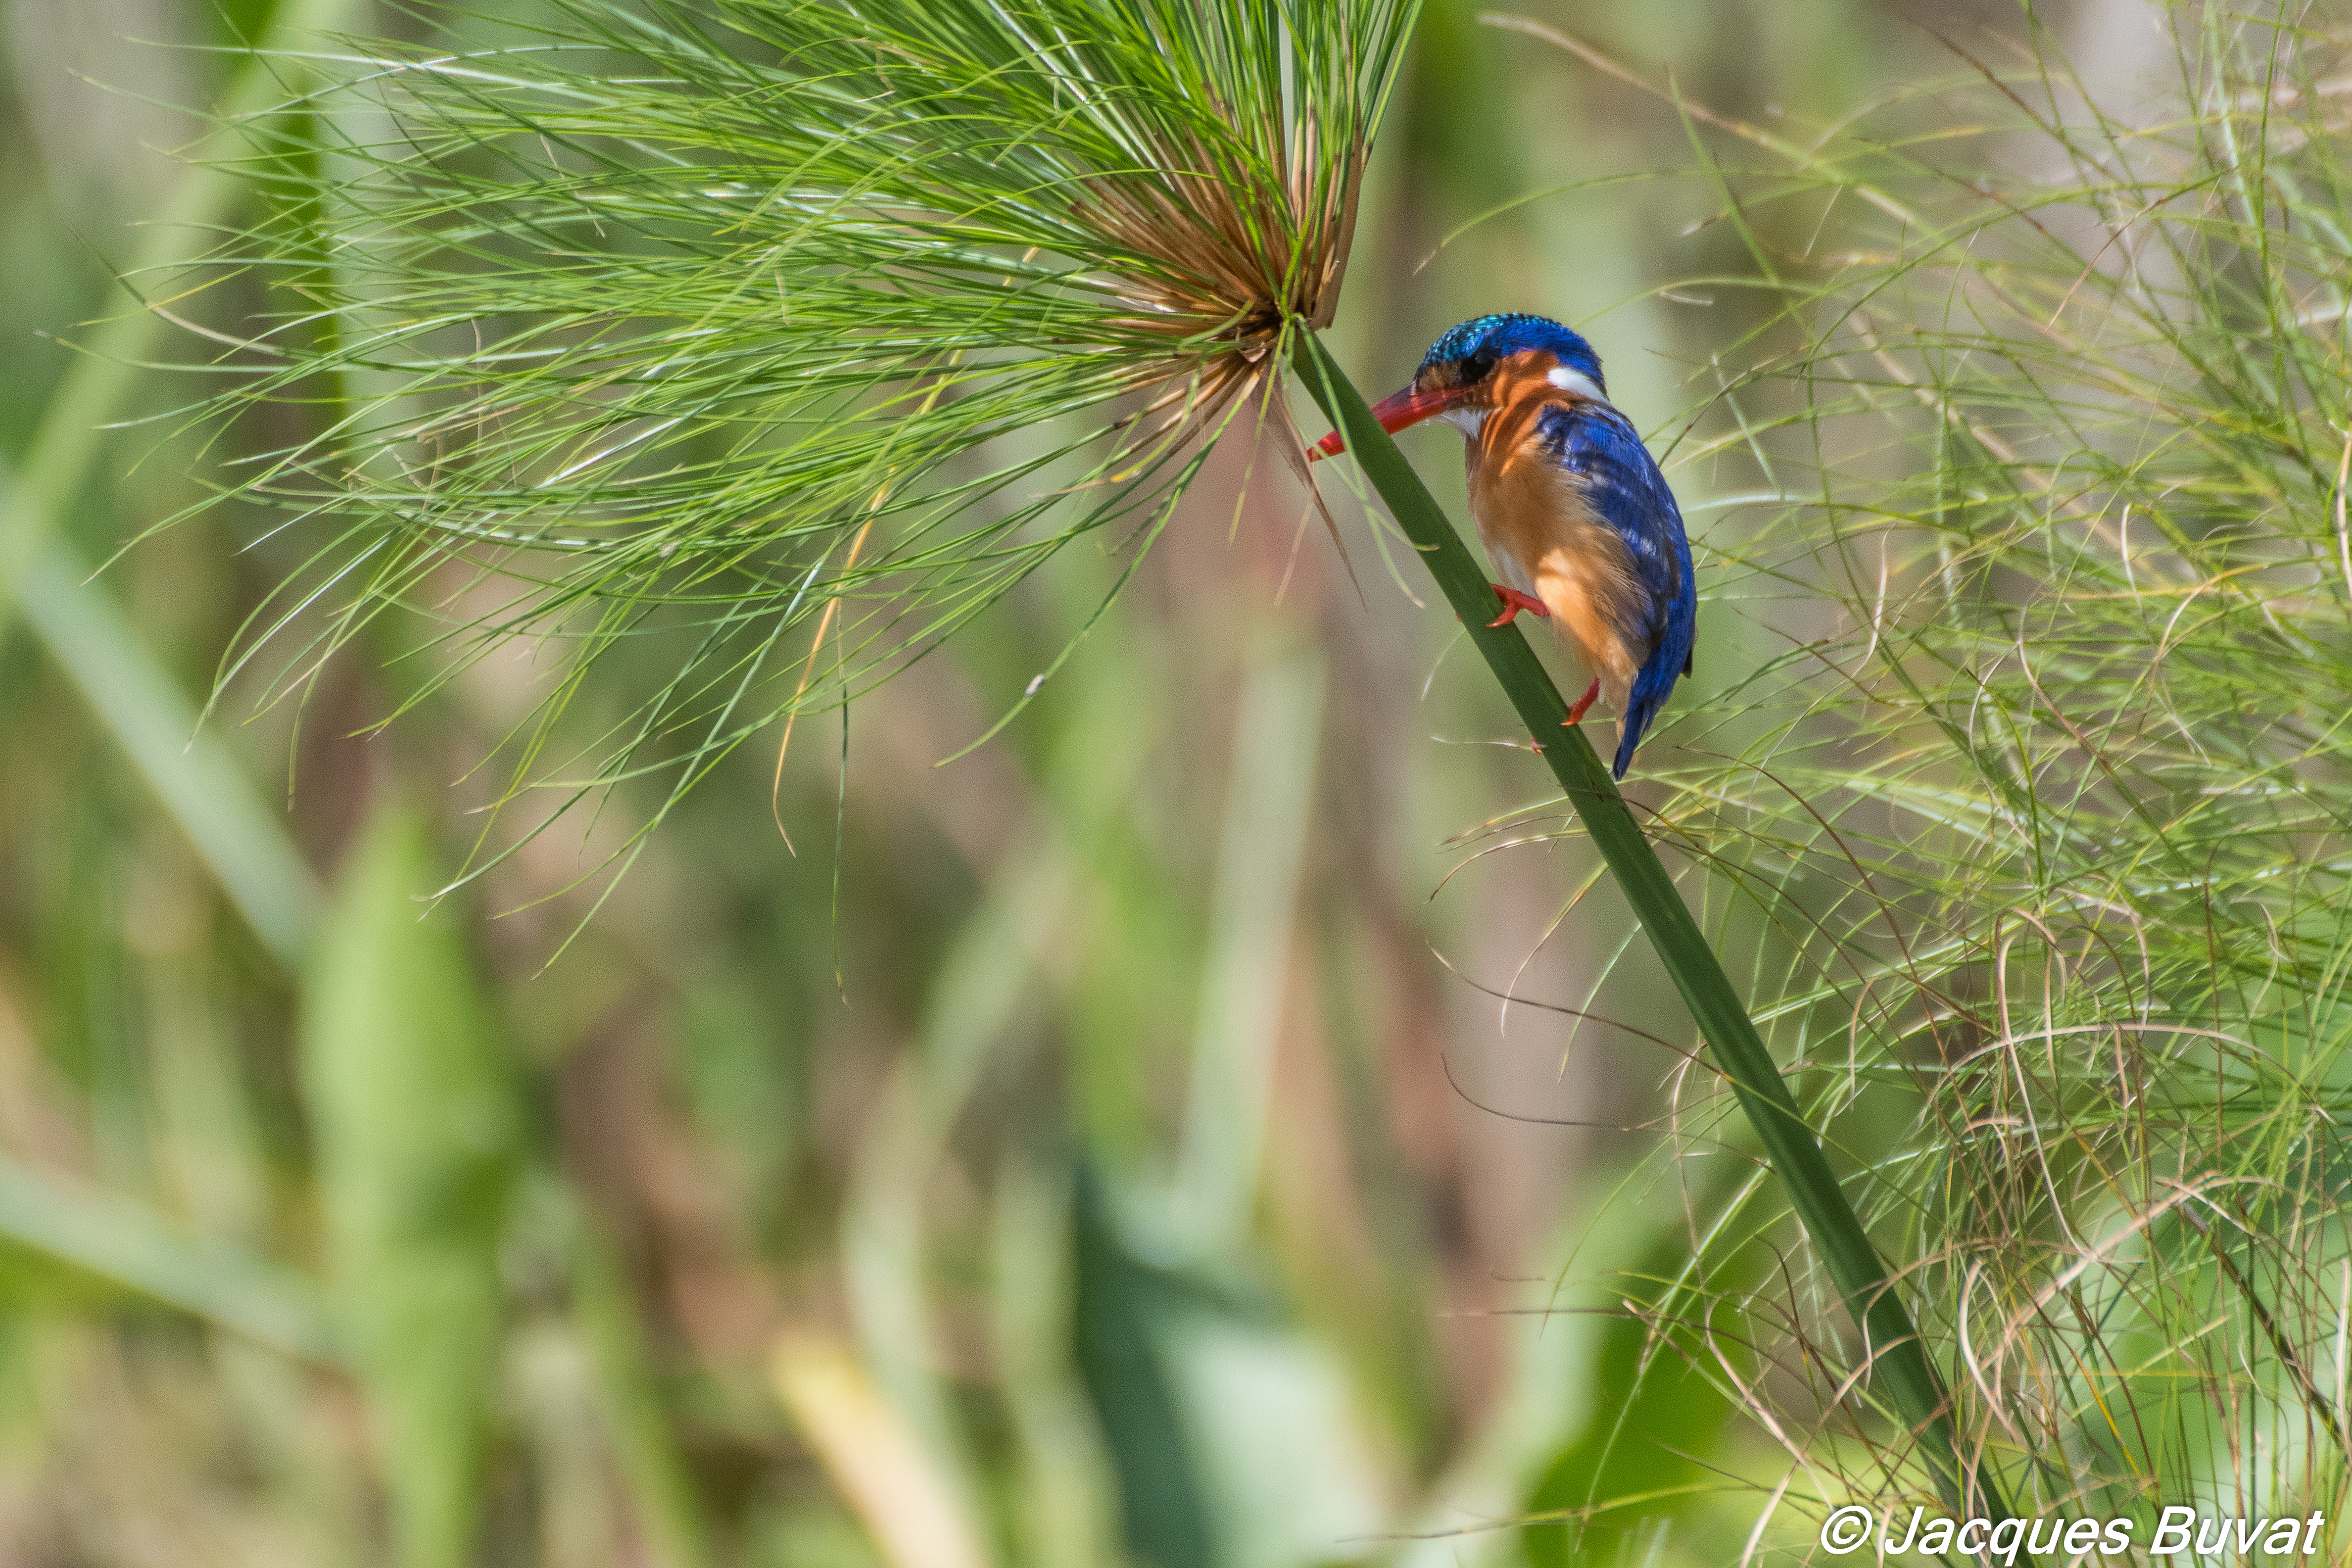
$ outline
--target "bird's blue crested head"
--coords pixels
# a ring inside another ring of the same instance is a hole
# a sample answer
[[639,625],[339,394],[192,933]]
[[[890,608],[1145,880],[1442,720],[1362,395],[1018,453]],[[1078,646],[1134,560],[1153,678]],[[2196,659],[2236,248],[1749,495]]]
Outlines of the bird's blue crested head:
[[[1532,394],[1550,402],[1561,394],[1606,402],[1607,394],[1600,360],[1585,338],[1555,321],[1529,313],[1496,313],[1474,319],[1450,329],[1432,346],[1408,387],[1375,405],[1370,412],[1391,434],[1431,418],[1445,419],[1475,436],[1492,410]],[[1336,430],[1313,445],[1309,459],[1329,456],[1344,449],[1342,435]]]
[[1427,394],[1471,387],[1483,381],[1497,364],[1529,350],[1550,356],[1559,368],[1580,374],[1605,397],[1606,384],[1599,358],[1583,336],[1549,319],[1525,313],[1496,313],[1464,321],[1444,333],[1429,350],[1413,379],[1413,388]]

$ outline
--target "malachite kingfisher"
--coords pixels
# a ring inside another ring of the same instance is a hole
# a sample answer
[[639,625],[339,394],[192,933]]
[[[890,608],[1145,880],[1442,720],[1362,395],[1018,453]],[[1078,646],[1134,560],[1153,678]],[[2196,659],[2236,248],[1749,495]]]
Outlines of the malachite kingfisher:
[[[1609,400],[1601,361],[1583,336],[1550,319],[1528,314],[1494,314],[1462,322],[1436,340],[1408,386],[1370,411],[1391,434],[1432,417],[1453,423],[1465,434],[1469,503],[1488,558],[1506,581],[1492,584],[1503,605],[1492,625],[1507,624],[1523,611],[1549,620],[1594,681],[1570,710],[1571,726],[1601,696],[1621,716],[1612,775],[1622,780],[1646,730],[1680,676],[1692,672],[1696,602],[1693,561],[1683,520],[1665,479],[1632,423]],[[1345,448],[1336,430],[1315,445],[1311,457],[1333,455]]]

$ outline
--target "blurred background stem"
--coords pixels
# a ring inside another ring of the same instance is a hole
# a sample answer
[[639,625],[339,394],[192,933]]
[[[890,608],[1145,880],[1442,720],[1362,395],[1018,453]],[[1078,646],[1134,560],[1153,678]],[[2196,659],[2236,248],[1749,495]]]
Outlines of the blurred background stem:
[[175,288],[191,265],[215,246],[234,205],[250,196],[247,179],[222,143],[247,133],[246,120],[302,95],[324,33],[349,26],[362,9],[361,0],[281,0],[217,104],[218,128],[189,151],[161,208],[145,219],[132,257],[116,275],[131,300],[119,300],[77,345],[66,372],[47,398],[13,475],[0,463],[0,634],[14,605],[139,768],[273,956],[290,968],[299,964],[317,901],[316,879],[217,738],[199,729],[199,714],[93,579],[92,568],[62,533],[100,453],[149,376],[152,346],[165,324],[151,296]]

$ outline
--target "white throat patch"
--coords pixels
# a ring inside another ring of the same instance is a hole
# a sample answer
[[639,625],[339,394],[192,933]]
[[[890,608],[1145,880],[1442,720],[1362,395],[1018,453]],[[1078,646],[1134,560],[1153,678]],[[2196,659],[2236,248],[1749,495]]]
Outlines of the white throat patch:
[[1475,441],[1480,434],[1490,410],[1482,407],[1458,406],[1440,413],[1435,417],[1453,425]]
[[1549,371],[1548,379],[1551,384],[1578,397],[1605,403],[1608,399],[1591,378],[1582,372],[1565,366],[1557,366]]

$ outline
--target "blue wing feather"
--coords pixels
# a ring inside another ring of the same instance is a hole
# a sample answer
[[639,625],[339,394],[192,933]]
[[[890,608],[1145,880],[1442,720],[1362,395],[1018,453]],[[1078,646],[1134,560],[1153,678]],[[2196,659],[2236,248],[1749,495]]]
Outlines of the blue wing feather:
[[1696,626],[1696,590],[1694,568],[1683,518],[1664,477],[1635,431],[1621,413],[1605,403],[1581,400],[1547,408],[1537,427],[1549,456],[1575,477],[1596,512],[1622,539],[1643,592],[1640,625],[1629,629],[1629,640],[1650,650],[1630,689],[1612,775],[1622,780],[1643,735],[1679,677],[1690,669]]

